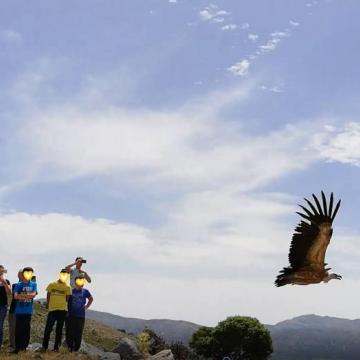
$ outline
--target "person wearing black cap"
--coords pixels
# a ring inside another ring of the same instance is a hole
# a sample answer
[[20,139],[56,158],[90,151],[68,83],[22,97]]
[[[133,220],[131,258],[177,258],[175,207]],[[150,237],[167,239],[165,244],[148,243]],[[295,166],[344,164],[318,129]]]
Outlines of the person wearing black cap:
[[7,313],[8,297],[11,293],[10,283],[6,278],[5,280],[5,275],[8,271],[3,267],[5,266],[0,265],[0,349],[1,349],[3,341],[3,329],[4,323]]
[[16,301],[15,314],[16,318],[15,331],[15,353],[18,353],[20,351],[26,351],[28,345],[30,340],[31,323],[31,319],[33,310],[33,300],[37,293],[37,286],[35,282],[31,281],[33,274],[34,270],[30,267],[25,267],[22,272],[22,276],[23,280],[17,283],[14,290],[14,298]]
[[76,257],[75,262],[66,266],[65,269],[69,272],[70,276],[70,285],[73,290],[75,287],[75,278],[80,275],[83,275],[88,283],[91,283],[91,279],[87,272],[83,270],[82,269],[82,265],[87,261],[81,257]]

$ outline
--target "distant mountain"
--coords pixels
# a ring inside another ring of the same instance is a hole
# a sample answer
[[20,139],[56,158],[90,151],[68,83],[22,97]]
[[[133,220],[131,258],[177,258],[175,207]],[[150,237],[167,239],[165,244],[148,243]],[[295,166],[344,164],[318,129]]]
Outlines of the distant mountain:
[[302,316],[280,322],[275,325],[266,325],[272,336],[274,351],[272,359],[277,360],[323,360],[327,359],[340,360],[356,360],[360,359],[360,319],[352,320],[325,316],[309,315]]
[[[271,360],[360,360],[360,319],[352,320],[345,319],[326,316],[308,315],[304,315],[280,322],[275,325],[265,325],[271,333],[274,351]],[[177,341],[181,341],[187,345],[192,335],[201,325],[185,321],[180,321],[164,319],[148,320],[133,318],[128,318],[103,312],[89,310],[87,314],[88,318],[116,329],[124,330],[128,333],[137,334],[147,327],[152,329],[169,343]]]
[[109,326],[115,329],[123,330],[128,333],[137,334],[141,332],[146,327],[152,329],[168,343],[170,344],[173,342],[180,341],[187,345],[190,340],[192,335],[201,325],[185,321],[178,320],[160,319],[146,320],[135,318],[128,318],[104,312],[89,310],[87,313],[87,318],[94,320],[98,322]]

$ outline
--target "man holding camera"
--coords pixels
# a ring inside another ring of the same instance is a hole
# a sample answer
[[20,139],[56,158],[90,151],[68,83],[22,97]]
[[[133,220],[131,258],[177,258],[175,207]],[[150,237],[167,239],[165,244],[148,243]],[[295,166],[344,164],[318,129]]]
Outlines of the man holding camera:
[[8,302],[8,297],[11,293],[10,283],[6,278],[5,280],[5,275],[8,271],[3,267],[5,266],[0,265],[0,349],[1,349],[3,341],[3,330],[5,318],[6,318]]
[[75,285],[75,278],[81,275],[85,278],[88,283],[91,283],[91,279],[87,272],[81,269],[82,265],[87,261],[81,257],[76,257],[75,262],[65,267],[66,271],[68,271],[70,275],[70,285],[73,290],[76,286]]

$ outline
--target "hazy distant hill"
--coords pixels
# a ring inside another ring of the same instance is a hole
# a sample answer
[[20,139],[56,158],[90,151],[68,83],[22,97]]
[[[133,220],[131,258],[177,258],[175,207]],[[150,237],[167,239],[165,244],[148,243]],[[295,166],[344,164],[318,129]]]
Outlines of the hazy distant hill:
[[[352,320],[325,316],[309,315],[302,316],[280,322],[275,325],[266,325],[270,332],[272,337],[274,350],[272,360],[360,360],[360,319]],[[148,327],[152,329],[169,343],[176,341],[181,341],[187,344],[194,332],[201,326],[190,322],[161,319],[153,320],[146,320],[134,318],[127,318],[111,314],[97,311],[88,311],[88,318],[110,326],[116,329],[123,329],[127,332],[136,334],[146,327]]]
[[356,360],[360,359],[360,320],[350,320],[325,316],[309,315],[305,315],[289,320],[283,321],[275,325],[266,325],[270,331],[273,339],[274,353],[272,359],[277,360],[318,360],[322,359],[345,360]]
[[134,318],[128,318],[108,313],[90,310],[86,313],[88,318],[112,327],[112,328],[124,330],[129,333],[137,334],[142,331],[146,327],[151,328],[167,342],[170,344],[176,341],[180,341],[186,344],[188,343],[192,335],[200,326],[194,323],[183,321],[172,320],[164,319],[146,320]]

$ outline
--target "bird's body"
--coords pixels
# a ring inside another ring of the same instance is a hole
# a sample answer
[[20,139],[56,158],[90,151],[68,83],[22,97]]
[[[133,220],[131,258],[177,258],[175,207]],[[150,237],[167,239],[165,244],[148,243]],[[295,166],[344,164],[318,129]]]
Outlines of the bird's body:
[[302,220],[295,230],[292,240],[289,255],[290,266],[283,269],[277,277],[275,281],[275,286],[282,286],[288,284],[305,285],[331,281],[331,279],[341,279],[341,276],[329,273],[330,268],[326,268],[325,257],[327,248],[330,242],[332,234],[332,223],[338,211],[341,201],[338,202],[333,211],[333,195],[331,192],[329,207],[327,205],[326,197],[322,191],[322,206],[314,194],[315,207],[309,200],[305,199],[311,210],[299,205],[305,213],[297,213],[307,221]]

